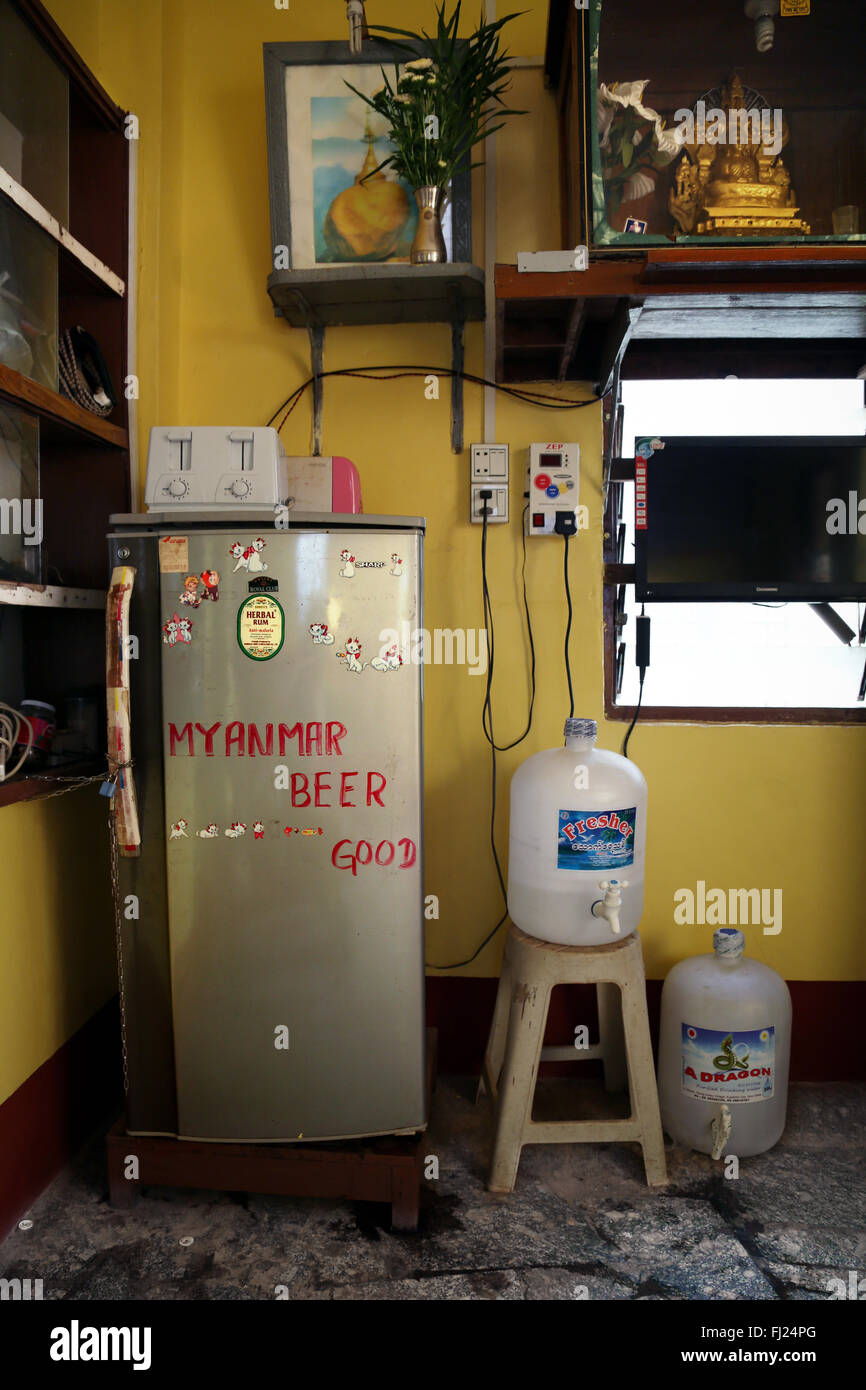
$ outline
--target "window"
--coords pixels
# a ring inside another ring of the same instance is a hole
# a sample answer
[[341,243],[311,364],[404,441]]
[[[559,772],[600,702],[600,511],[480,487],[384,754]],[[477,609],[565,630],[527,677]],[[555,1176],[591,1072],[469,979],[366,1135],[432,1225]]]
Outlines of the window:
[[[864,713],[864,702],[857,700],[866,660],[863,604],[835,603],[833,609],[855,636],[846,646],[808,603],[656,603],[645,605],[651,620],[651,661],[644,684],[642,718],[676,718],[679,711],[710,719],[742,717],[788,720],[795,716],[841,723]],[[866,431],[862,380],[729,380],[623,382],[622,455],[633,458],[636,435],[859,435]],[[606,686],[608,713],[629,718],[637,699],[639,674],[634,661],[635,618],[641,607],[635,603],[633,583],[606,586]],[[610,487],[607,561],[634,562],[634,481]],[[620,691],[616,693],[618,654],[621,666]]]

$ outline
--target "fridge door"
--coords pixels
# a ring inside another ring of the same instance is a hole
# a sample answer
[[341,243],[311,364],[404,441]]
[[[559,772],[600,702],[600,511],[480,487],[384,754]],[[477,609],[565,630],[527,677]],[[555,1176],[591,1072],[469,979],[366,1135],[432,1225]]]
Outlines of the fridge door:
[[242,529],[197,532],[163,546],[172,568],[161,574],[162,673],[168,903],[179,1135],[209,1140],[322,1140],[421,1128],[425,1123],[423,1028],[423,885],[421,847],[421,665],[413,661],[411,635],[420,625],[421,532],[413,530],[271,531],[260,544]]

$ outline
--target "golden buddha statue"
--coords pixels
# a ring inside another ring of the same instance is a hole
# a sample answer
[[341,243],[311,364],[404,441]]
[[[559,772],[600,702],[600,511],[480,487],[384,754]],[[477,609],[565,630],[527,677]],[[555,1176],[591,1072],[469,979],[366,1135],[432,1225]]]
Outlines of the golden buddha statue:
[[810,235],[810,225],[797,217],[798,208],[781,152],[790,136],[780,110],[772,111],[754,102],[747,110],[746,97],[741,80],[735,74],[721,90],[721,107],[706,112],[703,101],[698,102],[697,125],[691,112],[689,123],[683,125],[683,156],[675,175],[675,185],[669,196],[669,209],[682,233],[723,237],[752,236]]
[[393,257],[400,243],[410,215],[410,201],[404,188],[381,171],[375,172],[378,164],[368,109],[364,135],[367,151],[361,170],[355,177],[353,185],[339,193],[332,202],[325,217],[323,228],[324,238],[336,261],[366,261],[381,262]]

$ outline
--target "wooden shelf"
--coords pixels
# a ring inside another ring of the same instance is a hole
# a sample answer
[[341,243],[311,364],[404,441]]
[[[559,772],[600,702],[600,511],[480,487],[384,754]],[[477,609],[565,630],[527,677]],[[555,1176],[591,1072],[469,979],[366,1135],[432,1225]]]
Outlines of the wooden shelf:
[[90,610],[105,608],[107,593],[103,590],[51,585],[41,585],[28,582],[0,581],[0,605],[39,608]]
[[0,363],[0,397],[39,416],[41,426],[40,433],[41,439],[50,442],[57,439],[80,440],[82,436],[93,443],[128,450],[128,435],[126,429],[87,411],[67,398]]
[[854,376],[863,364],[866,333],[866,244],[816,247],[679,247],[590,253],[588,270],[555,273],[519,272],[514,265],[496,265],[497,381],[587,381],[604,392],[618,363],[626,376],[712,376],[722,374],[765,376]]
[[303,327],[311,323],[327,326],[477,320],[484,318],[485,279],[483,269],[466,263],[449,263],[441,265],[374,264],[299,271],[277,270],[268,277],[268,292],[276,309],[292,326]]
[[33,223],[49,235],[67,255],[80,265],[90,278],[102,285],[104,289],[120,297],[125,294],[125,281],[88,249],[0,165],[0,191]]
[[32,774],[19,773],[7,781],[0,783],[0,807],[43,798],[57,793],[63,785],[62,778],[77,777],[87,778],[99,775],[107,766],[104,756],[70,763],[54,768],[48,768]]

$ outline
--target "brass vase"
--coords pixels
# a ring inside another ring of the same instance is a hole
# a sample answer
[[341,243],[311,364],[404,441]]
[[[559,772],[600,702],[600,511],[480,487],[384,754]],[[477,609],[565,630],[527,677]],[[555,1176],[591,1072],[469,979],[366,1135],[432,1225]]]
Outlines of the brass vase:
[[413,190],[418,212],[418,224],[410,254],[411,264],[435,264],[447,262],[447,252],[442,230],[441,218],[445,203],[445,190],[438,186],[424,186]]

